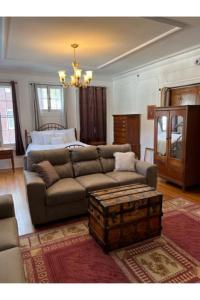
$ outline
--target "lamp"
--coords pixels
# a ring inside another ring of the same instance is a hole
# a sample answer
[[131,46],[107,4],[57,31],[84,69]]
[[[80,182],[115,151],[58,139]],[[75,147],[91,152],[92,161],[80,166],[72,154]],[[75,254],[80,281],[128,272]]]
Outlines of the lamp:
[[85,75],[84,73],[82,77],[82,71],[80,68],[80,66],[76,59],[76,52],[75,54],[76,49],[80,46],[77,44],[72,44],[71,46],[74,50],[74,60],[72,63],[73,75],[70,76],[71,78],[70,82],[67,82],[66,77],[67,79],[67,75],[65,70],[62,70],[58,71],[60,81],[63,87],[65,88],[70,86],[75,87],[86,87],[91,83],[92,77],[92,71],[85,71]]

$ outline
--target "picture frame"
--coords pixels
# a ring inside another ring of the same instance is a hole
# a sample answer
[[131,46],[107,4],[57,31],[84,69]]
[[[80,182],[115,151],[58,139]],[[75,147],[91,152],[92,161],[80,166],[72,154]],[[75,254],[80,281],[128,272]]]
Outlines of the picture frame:
[[144,157],[144,161],[148,162],[152,164],[154,163],[154,149],[152,148],[146,147],[145,150]]
[[147,108],[147,119],[150,120],[154,120],[155,112],[156,105],[148,105]]

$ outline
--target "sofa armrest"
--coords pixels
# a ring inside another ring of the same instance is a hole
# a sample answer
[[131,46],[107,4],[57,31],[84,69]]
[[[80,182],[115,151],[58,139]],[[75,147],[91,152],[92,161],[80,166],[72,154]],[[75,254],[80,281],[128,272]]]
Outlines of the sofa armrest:
[[32,221],[35,225],[43,223],[45,218],[45,205],[46,191],[46,187],[44,181],[41,179],[37,173],[28,171],[24,171],[25,182],[26,186],[28,202]]
[[13,200],[12,196],[11,194],[7,194],[5,195],[1,195],[0,198],[0,219],[5,218],[14,217],[15,215]]
[[156,188],[157,184],[157,166],[148,162],[137,160],[136,163],[136,171],[140,174],[146,177],[146,180],[148,185],[153,187]]

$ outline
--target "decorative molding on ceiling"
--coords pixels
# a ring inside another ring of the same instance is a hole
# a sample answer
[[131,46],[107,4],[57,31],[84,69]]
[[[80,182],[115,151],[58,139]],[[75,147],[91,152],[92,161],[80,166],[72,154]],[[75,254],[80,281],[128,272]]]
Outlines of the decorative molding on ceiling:
[[153,67],[157,68],[165,65],[169,63],[177,62],[177,59],[184,59],[189,58],[187,59],[194,58],[194,62],[195,61],[195,57],[199,57],[200,55],[200,44],[193,47],[185,49],[158,59],[156,60],[154,60],[143,65],[133,68],[130,69],[116,74],[112,77],[114,81],[115,80],[121,78],[126,77],[132,74],[135,75],[139,72],[146,72],[150,70]]
[[97,69],[101,69],[113,63],[122,59],[131,54],[148,46],[176,32],[181,30],[183,28],[181,27],[176,27],[172,29],[144,43],[120,55],[112,59],[101,65],[97,67]]

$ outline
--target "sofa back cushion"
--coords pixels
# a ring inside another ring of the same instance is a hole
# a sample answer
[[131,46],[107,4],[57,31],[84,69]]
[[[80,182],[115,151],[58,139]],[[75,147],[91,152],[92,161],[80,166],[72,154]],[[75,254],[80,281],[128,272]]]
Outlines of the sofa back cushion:
[[71,150],[71,158],[73,166],[74,172],[75,177],[97,173],[102,173],[102,169],[99,158],[99,155],[96,147],[92,146],[88,146],[90,147],[79,148]]
[[124,144],[122,145],[107,145],[97,146],[98,150],[102,167],[104,173],[113,171],[115,167],[115,162],[114,153],[117,152],[127,152],[131,151],[131,148],[130,144]]
[[33,165],[39,163],[43,161],[49,161],[55,168],[60,178],[69,178],[73,177],[73,171],[72,164],[70,158],[70,153],[68,149],[52,149],[54,150],[49,150],[31,151],[28,153],[27,162],[27,169],[30,171],[35,171]]

